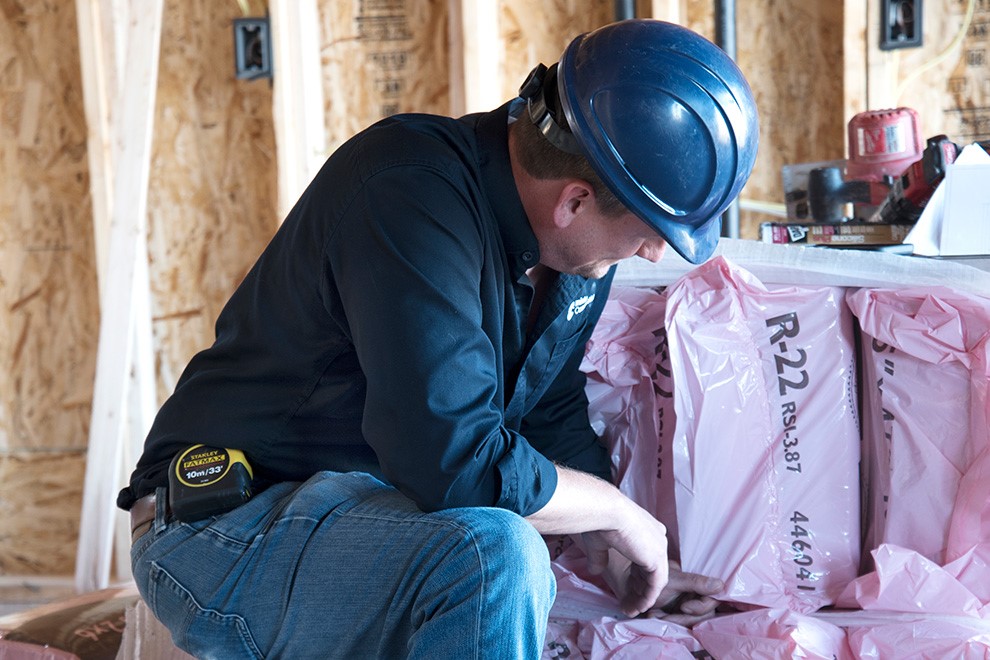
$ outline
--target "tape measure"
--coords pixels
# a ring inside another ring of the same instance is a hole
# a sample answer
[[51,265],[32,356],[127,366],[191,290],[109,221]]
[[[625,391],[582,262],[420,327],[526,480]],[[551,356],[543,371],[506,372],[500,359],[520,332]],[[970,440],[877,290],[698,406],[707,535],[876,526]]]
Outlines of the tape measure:
[[212,447],[198,443],[178,453],[171,463],[169,471],[169,502],[173,517],[184,522],[191,522],[230,511],[250,499],[253,493],[251,485],[253,476],[251,467],[243,453],[239,450]]

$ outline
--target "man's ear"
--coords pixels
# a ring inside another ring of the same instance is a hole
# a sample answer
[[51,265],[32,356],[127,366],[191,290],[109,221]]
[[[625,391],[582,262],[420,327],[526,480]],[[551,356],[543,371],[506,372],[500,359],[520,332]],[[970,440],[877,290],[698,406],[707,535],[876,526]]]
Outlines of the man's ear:
[[558,228],[566,228],[584,212],[592,207],[596,201],[594,191],[589,183],[580,179],[568,179],[560,191],[553,213],[554,223]]

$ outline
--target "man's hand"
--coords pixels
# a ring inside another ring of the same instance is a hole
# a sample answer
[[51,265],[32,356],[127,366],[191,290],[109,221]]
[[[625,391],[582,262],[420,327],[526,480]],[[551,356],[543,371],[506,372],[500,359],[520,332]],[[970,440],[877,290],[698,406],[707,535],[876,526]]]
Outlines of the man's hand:
[[586,555],[589,572],[595,575],[602,575],[618,597],[623,611],[627,616],[635,617],[654,607],[661,597],[668,581],[667,542],[665,528],[644,510],[634,506],[631,510],[634,519],[613,530],[599,530],[582,533],[581,542]]
[[647,613],[663,615],[665,619],[685,625],[711,617],[718,603],[711,597],[722,589],[721,581],[683,572],[676,563],[668,563],[666,529],[660,522],[610,484],[590,475],[558,466],[558,484],[554,495],[545,507],[527,518],[541,534],[570,534],[582,547],[587,557],[589,570],[594,574],[601,574],[618,598],[624,613],[631,617]]
[[[631,617],[643,614],[682,625],[689,626],[712,617],[719,603],[713,596],[723,589],[723,582],[719,579],[682,571],[678,562],[670,561],[666,567],[667,578],[655,600],[645,603],[645,598],[641,599],[639,568],[613,549],[609,554],[608,565],[602,576],[619,600],[625,614]],[[589,570],[593,562],[589,556]]]
[[723,582],[718,579],[681,571],[679,563],[672,561],[669,564],[669,579],[653,607],[648,610],[648,615],[685,626],[691,626],[713,616],[719,603],[713,596],[724,588]]

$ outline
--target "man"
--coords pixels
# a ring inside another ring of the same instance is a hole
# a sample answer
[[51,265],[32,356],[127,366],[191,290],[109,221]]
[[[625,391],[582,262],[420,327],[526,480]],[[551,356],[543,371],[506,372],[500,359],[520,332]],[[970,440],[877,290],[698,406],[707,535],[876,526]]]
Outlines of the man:
[[[194,357],[154,423],[139,464],[117,503],[132,512],[134,576],[143,596],[179,646],[200,657],[538,657],[555,589],[543,535],[570,534],[584,547],[592,572],[603,573],[630,617],[675,604],[675,620],[689,622],[711,615],[721,583],[668,566],[664,527],[609,483],[609,457],[589,427],[579,362],[605,301],[617,261],[634,255],[657,261],[668,243],[693,262],[706,260],[718,240],[718,215],[738,193],[751,171],[758,141],[755,106],[742,74],[720,50],[684,28],[650,19],[619,22],[573,40],[555,67],[534,69],[517,99],[492,112],[455,119],[410,114],[383,120],[352,139],[331,156],[223,310],[213,346]],[[253,468],[254,496],[228,511],[197,520],[169,508],[169,462],[196,443],[243,451]]]

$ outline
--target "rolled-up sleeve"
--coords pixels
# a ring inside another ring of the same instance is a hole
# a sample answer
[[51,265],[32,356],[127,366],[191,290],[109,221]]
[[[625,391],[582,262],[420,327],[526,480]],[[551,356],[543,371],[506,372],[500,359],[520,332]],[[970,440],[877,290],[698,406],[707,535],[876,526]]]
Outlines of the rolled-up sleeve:
[[540,510],[550,499],[556,489],[557,481],[556,468],[552,462],[537,451],[536,453],[526,440],[524,444],[517,444],[523,450],[507,452],[497,466],[501,484],[501,491],[496,506],[513,510],[525,516]]

